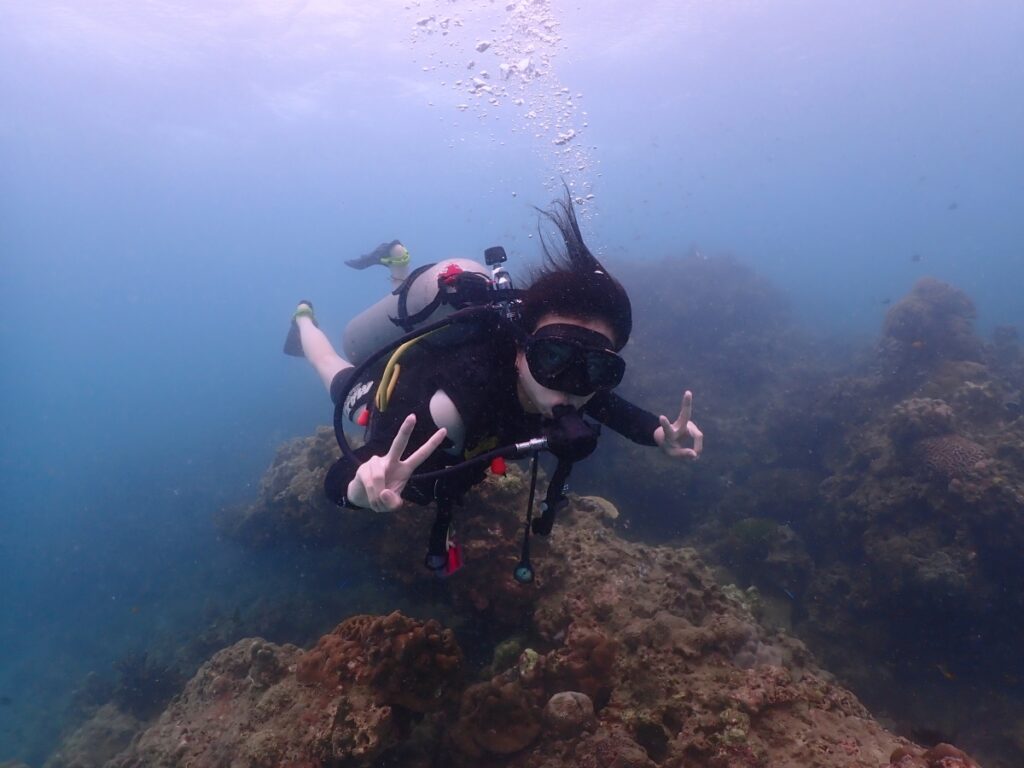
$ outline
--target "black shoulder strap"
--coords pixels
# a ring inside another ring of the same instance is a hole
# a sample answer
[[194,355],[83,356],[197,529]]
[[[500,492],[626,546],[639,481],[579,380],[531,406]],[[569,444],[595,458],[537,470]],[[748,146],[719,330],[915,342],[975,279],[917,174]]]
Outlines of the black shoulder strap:
[[442,302],[442,292],[438,291],[434,299],[418,312],[413,315],[408,314],[407,304],[408,294],[414,281],[425,271],[435,266],[435,263],[423,265],[412,271],[398,288],[391,293],[398,296],[398,316],[390,318],[391,322],[409,332],[433,313]]

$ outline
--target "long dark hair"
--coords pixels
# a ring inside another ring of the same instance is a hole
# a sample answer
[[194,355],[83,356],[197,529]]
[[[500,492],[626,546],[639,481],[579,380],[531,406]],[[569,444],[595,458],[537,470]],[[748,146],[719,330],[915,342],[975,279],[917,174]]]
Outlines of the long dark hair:
[[557,228],[563,242],[560,246],[551,244],[541,231],[540,236],[544,257],[543,265],[533,272],[520,311],[523,327],[531,333],[543,316],[552,313],[583,320],[598,319],[609,323],[614,333],[613,343],[616,351],[624,347],[630,336],[632,325],[631,304],[627,293],[620,283],[612,277],[584,243],[570,194],[567,188],[564,197],[554,202],[549,210],[537,210]]

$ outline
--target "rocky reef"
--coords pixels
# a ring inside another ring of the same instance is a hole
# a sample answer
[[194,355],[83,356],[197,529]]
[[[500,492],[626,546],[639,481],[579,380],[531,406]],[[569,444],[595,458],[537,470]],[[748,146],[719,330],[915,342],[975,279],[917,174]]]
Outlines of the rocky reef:
[[[734,766],[882,766],[897,751],[914,757],[925,752],[879,725],[855,697],[820,668],[800,640],[759,624],[744,593],[721,586],[693,549],[628,542],[617,534],[618,512],[604,499],[575,496],[550,537],[535,546],[536,583],[524,586],[512,579],[527,488],[515,467],[504,477],[492,477],[471,497],[459,517],[466,567],[442,584],[455,613],[485,618],[494,631],[490,664],[471,666],[455,632],[432,620],[417,620],[402,614],[349,617],[307,650],[249,637],[213,655],[162,714],[148,722],[127,748],[104,763],[112,768],[191,765],[314,766],[581,766],[730,768]],[[407,509],[374,530],[371,540],[383,568],[411,584],[434,582],[420,564],[427,521],[421,511]],[[304,441],[310,451],[319,451],[319,435]]]
[[[819,559],[807,588],[805,605],[808,619],[801,632],[835,670],[871,701],[899,689],[899,679],[925,683],[946,697],[958,697],[962,686],[994,693],[980,698],[977,707],[943,708],[931,714],[941,736],[973,731],[972,741],[984,750],[1011,756],[1006,765],[1024,760],[1024,745],[1013,740],[1022,666],[1018,639],[1024,623],[1024,565],[1019,556],[1024,544],[1024,422],[1013,405],[1024,384],[1019,367],[1019,351],[1005,337],[1000,344],[986,344],[972,332],[973,306],[960,291],[927,279],[890,310],[879,346],[877,371],[837,381],[836,388],[859,393],[838,416],[845,426],[819,486],[821,505],[802,522],[805,530],[814,531],[832,560]],[[932,624],[941,630],[921,633],[912,628]],[[871,656],[888,659],[881,666],[869,664]]]
[[450,631],[442,630],[436,622],[416,622],[397,613],[382,617],[351,616],[307,652],[290,645],[275,645],[256,638],[243,640],[217,654],[203,666],[172,705],[127,750],[108,765],[120,767],[235,764],[255,766],[374,765],[383,754],[399,755],[418,731],[411,728],[412,718],[450,707],[461,686],[461,654]]
[[[1024,665],[1017,649],[1024,626],[1024,482],[1024,356],[1016,329],[998,327],[988,341],[974,331],[975,304],[959,288],[924,277],[881,318],[879,338],[860,348],[812,341],[792,326],[775,291],[735,261],[690,255],[630,271],[631,291],[657,296],[657,316],[644,304],[637,307],[634,373],[623,383],[626,396],[672,415],[674,403],[665,401],[666,371],[696,393],[695,416],[712,446],[696,471],[682,470],[637,447],[621,445],[600,452],[577,477],[623,507],[630,535],[661,541],[667,536],[698,547],[726,578],[759,589],[761,612],[806,641],[831,670],[904,734],[930,741],[955,738],[988,755],[987,764],[1013,766],[1024,762],[1019,723],[1024,715]],[[691,285],[700,297],[673,298],[666,286]],[[745,366],[754,376],[732,376],[729,365]]]
[[317,546],[329,546],[343,543],[345,536],[351,533],[351,520],[346,527],[339,519],[335,507],[323,493],[323,480],[329,468],[341,455],[331,427],[320,427],[315,434],[315,441],[311,443],[305,439],[294,439],[286,442],[278,449],[275,459],[262,478],[257,502],[225,508],[217,515],[216,524],[226,535],[251,547],[270,547],[285,540]]
[[223,511],[218,523],[225,534],[256,549],[291,542],[320,549],[359,550],[377,577],[402,588],[418,611],[350,617],[305,649],[250,637],[214,654],[160,716],[123,720],[115,705],[67,737],[55,765],[156,765],[423,766],[651,766],[735,768],[757,766],[1011,767],[1024,761],[1024,664],[1018,650],[1024,617],[1024,408],[1024,358],[1016,330],[1001,327],[986,341],[973,331],[973,302],[955,287],[926,278],[890,307],[870,348],[813,340],[793,327],[780,293],[736,260],[693,253],[661,263],[631,266],[629,291],[641,295],[623,394],[653,410],[673,414],[682,386],[697,392],[697,418],[713,447],[695,469],[608,436],[597,454],[574,473],[575,486],[603,496],[575,496],[549,539],[534,538],[535,583],[515,582],[527,488],[519,471],[492,478],[456,514],[466,567],[447,581],[437,581],[421,567],[431,512],[409,506],[387,516],[333,509],[321,495],[322,476],[338,451],[329,428],[282,446],[253,504]]

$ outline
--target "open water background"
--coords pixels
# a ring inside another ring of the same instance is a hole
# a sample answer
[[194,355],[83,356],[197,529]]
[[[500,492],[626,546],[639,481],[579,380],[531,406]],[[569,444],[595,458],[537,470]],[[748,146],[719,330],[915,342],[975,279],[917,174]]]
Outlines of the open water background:
[[[88,670],[105,670],[125,653],[188,635],[208,614],[305,587],[303,558],[244,553],[216,538],[209,518],[215,509],[250,498],[278,443],[329,420],[329,402],[310,372],[278,351],[294,303],[308,297],[335,338],[346,320],[387,290],[382,272],[349,272],[340,261],[400,237],[420,263],[504,244],[517,265],[537,259],[535,211],[559,195],[559,177],[583,195],[585,236],[596,251],[621,263],[690,250],[730,251],[787,290],[802,323],[839,339],[875,334],[886,307],[924,273],[952,282],[975,299],[981,328],[1024,323],[1024,6],[1017,2],[865,1],[540,2],[526,21],[558,21],[533,57],[537,78],[497,100],[468,90],[473,73],[521,61],[532,30],[510,27],[503,3],[474,2],[54,2],[0,4],[0,668],[0,755],[41,763],[60,727],[60,708]],[[359,564],[340,562],[318,569],[317,584],[345,588],[359,578]],[[554,143],[569,126],[578,133],[567,145]]]

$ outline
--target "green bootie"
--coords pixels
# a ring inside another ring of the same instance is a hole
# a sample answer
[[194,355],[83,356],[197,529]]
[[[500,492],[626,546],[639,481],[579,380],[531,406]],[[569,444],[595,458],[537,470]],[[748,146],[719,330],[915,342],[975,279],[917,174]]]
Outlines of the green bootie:
[[372,251],[357,258],[344,261],[346,265],[355,269],[362,270],[379,264],[389,266],[408,264],[410,260],[409,251],[402,246],[402,251],[396,256],[391,255],[392,247],[402,245],[399,239],[386,243],[382,243]]
[[319,327],[314,314],[312,302],[302,300],[293,314],[289,331],[284,344],[283,350],[284,354],[291,356],[300,357],[304,356],[301,340],[300,330],[296,321],[298,317],[305,316],[310,318],[315,326]]

